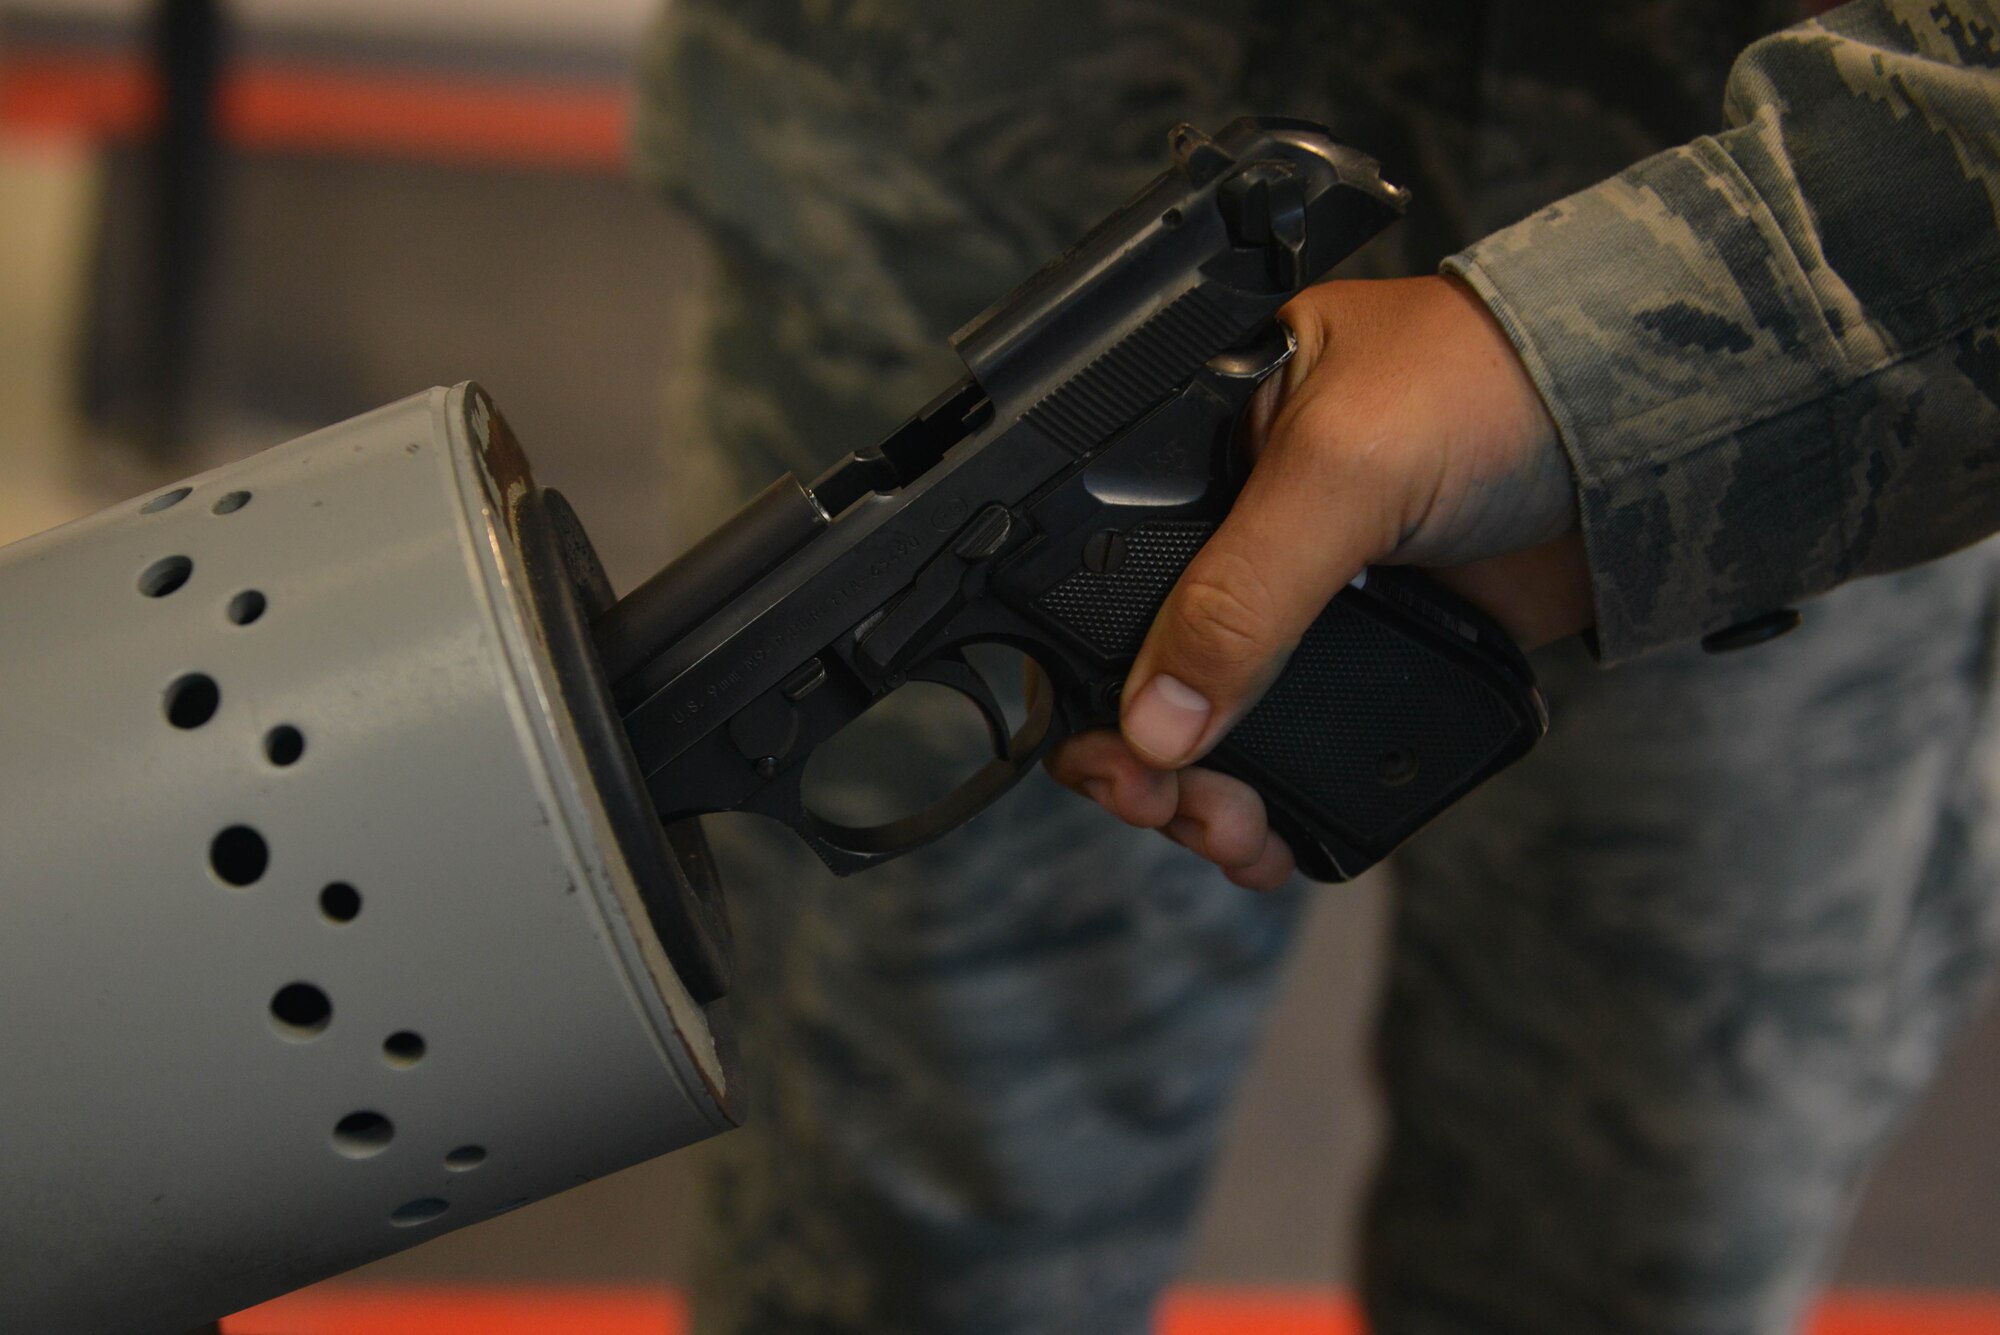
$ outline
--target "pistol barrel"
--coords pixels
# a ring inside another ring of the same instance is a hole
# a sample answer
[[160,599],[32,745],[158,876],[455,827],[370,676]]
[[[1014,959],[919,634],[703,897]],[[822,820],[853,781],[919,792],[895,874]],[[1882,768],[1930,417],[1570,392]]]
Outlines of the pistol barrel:
[[648,681],[644,668],[743,590],[794,552],[827,525],[827,516],[795,474],[785,473],[721,525],[605,611],[590,627],[601,665],[618,703],[626,707],[659,683]]

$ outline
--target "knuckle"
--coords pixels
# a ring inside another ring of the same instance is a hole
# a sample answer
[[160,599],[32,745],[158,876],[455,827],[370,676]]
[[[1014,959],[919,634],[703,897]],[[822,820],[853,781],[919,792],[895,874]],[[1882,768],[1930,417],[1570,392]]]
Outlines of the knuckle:
[[1178,613],[1186,634],[1181,647],[1193,660],[1195,666],[1213,673],[1233,675],[1258,666],[1273,652],[1281,638],[1276,632],[1277,600],[1265,577],[1248,561],[1230,554],[1220,554],[1187,571],[1180,590]]
[[1254,831],[1240,821],[1222,820],[1211,826],[1209,834],[1210,857],[1220,865],[1233,868],[1249,868],[1262,852],[1263,838],[1261,831]]

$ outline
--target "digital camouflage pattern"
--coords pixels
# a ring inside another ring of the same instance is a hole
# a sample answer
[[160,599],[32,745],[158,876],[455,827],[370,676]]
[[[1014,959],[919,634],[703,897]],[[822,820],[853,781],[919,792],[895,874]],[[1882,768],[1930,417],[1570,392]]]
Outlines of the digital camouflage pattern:
[[[1418,193],[1410,220],[1344,270],[1350,276],[1428,270],[1473,238],[1507,228],[1453,261],[1508,321],[1577,455],[1607,656],[1623,657],[1839,582],[1948,551],[2000,519],[1982,483],[2000,361],[1983,326],[1994,279],[1991,209],[1993,13],[1984,4],[1861,2],[1731,60],[1799,7],[1727,0],[1027,0],[983,7],[922,0],[674,0],[652,47],[637,144],[641,167],[707,227],[720,260],[696,339],[669,366],[676,522],[691,535],[771,477],[873,442],[958,373],[945,337],[1161,168],[1165,127],[1263,109],[1324,119]],[[1403,853],[1380,1043],[1392,1131],[1370,1213],[1363,1289],[1380,1332],[1784,1332],[1831,1258],[1861,1180],[1983,990],[1998,937],[1990,700],[2000,555],[1984,549],[1831,592],[1784,641],[1724,659],[1673,646],[1605,672],[1573,644],[1539,656],[1556,726],[1536,754],[1444,817]],[[706,1332],[1137,1332],[1178,1259],[1224,1110],[1297,912],[1298,890],[1254,898],[1179,850],[1037,780],[948,841],[859,878],[835,882],[780,831],[717,822],[739,943],[737,1008],[752,1123],[716,1144],[697,1279],[697,1328]],[[906,777],[942,783],[951,728],[921,713],[893,740]]]
[[2000,518],[2000,181],[2000,10],[1989,4],[1899,0],[1852,5],[1754,44],[1736,65],[1724,103],[1730,129],[1649,158],[1484,240],[1450,263],[1498,313],[1546,396],[1573,462],[1596,589],[1598,638],[1611,658],[1701,634],[1860,576],[1924,562],[1989,535]]

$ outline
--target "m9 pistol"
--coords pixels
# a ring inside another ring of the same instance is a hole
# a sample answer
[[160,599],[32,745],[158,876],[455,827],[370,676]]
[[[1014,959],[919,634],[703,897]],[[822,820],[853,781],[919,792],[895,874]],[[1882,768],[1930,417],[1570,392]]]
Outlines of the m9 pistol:
[[[1170,134],[1172,166],[1082,240],[953,336],[968,373],[877,446],[845,457],[808,485],[789,474],[593,622],[590,633],[651,802],[667,824],[714,812],[752,811],[786,823],[838,874],[854,873],[933,840],[970,819],[1073,732],[1117,725],[1120,687],[1154,617],[1184,568],[1228,512],[1248,466],[1238,427],[1256,387],[1288,359],[1293,345],[1278,309],[1402,214],[1405,193],[1382,180],[1376,163],[1303,120],[1244,117],[1211,138],[1183,125]],[[1333,882],[1357,875],[1475,785],[1524,754],[1545,730],[1546,716],[1527,662],[1492,620],[1409,568],[1376,567],[1343,589],[1309,628],[1268,692],[1201,763],[1250,783],[1308,876]],[[942,685],[970,699],[984,720],[994,755],[962,784],[913,814],[867,827],[813,810],[802,779],[813,752],[885,697],[912,681]],[[1037,664],[1048,681],[1016,728],[966,651],[979,644],[1009,645]]]
[[[1257,385],[1289,355],[1279,307],[1398,215],[1402,201],[1369,161],[1300,121],[1240,120],[1213,138],[1178,130],[1171,170],[956,337],[968,374],[879,446],[844,459],[808,486],[788,476],[620,602],[567,503],[536,483],[520,445],[478,385],[436,388],[0,549],[0,850],[0,1020],[14,1081],[1,1134],[0,1207],[0,1329],[189,1329],[293,1287],[727,1128],[742,1116],[731,1042],[728,922],[696,816],[750,810],[785,821],[837,872],[854,872],[936,838],[992,802],[1066,735],[1117,722],[1119,688],[1162,601],[1233,502],[1246,467],[1236,428]],[[1341,592],[1310,627],[1268,694],[1202,762],[1250,782],[1308,874],[1351,877],[1537,739],[1544,715],[1527,667],[1497,628],[1411,571],[1378,567]],[[865,826],[813,809],[808,759],[905,683],[941,683],[974,702],[992,738],[993,759],[913,815]],[[1047,678],[1016,726],[979,669],[983,644],[1011,647]],[[66,1209],[38,1209],[57,1183]]]

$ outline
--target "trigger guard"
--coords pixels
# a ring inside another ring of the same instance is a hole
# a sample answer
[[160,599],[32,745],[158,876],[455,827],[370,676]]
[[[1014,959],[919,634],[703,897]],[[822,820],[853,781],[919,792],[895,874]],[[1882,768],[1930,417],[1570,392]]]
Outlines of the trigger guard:
[[757,810],[789,825],[835,874],[848,876],[932,842],[960,826],[998,798],[1029,772],[1065,732],[1056,714],[1052,692],[1044,692],[1030,707],[1028,718],[1018,733],[1007,734],[1004,715],[983,680],[959,655],[951,654],[926,664],[931,669],[954,663],[965,675],[943,666],[941,672],[913,671],[908,676],[957,689],[979,704],[1000,741],[996,756],[957,788],[911,815],[874,826],[851,826],[822,817],[804,801],[802,765],[794,766],[774,778]]
[[970,700],[978,709],[986,728],[990,745],[996,758],[1005,758],[1009,752],[1011,736],[1004,711],[986,681],[961,654],[954,652],[931,658],[909,669],[905,675],[908,680],[926,682],[950,688]]

